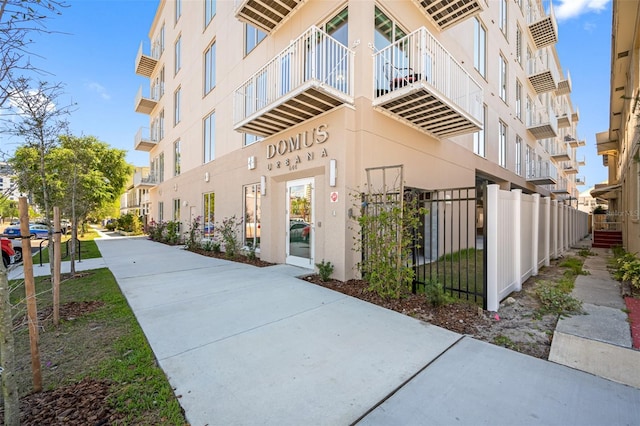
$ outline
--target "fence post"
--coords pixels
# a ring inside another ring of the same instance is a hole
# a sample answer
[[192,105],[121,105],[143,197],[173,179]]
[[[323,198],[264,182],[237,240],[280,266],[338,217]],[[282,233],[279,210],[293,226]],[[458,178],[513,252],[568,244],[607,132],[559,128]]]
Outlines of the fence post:
[[487,311],[497,311],[499,306],[498,295],[498,242],[499,238],[498,215],[498,205],[499,185],[493,184],[486,186],[485,225],[486,225],[487,243],[486,251],[487,261],[486,267],[487,285]]
[[514,250],[512,254],[513,258],[512,259],[517,279],[517,283],[515,287],[516,292],[522,290],[522,264],[521,260],[522,252],[522,244],[523,244],[521,231],[522,223],[522,189],[515,189],[510,192],[514,193],[513,215],[514,219],[514,228],[512,232],[515,241]]
[[546,197],[543,198],[544,204],[544,211],[546,227],[544,237],[544,249],[545,261],[544,265],[549,267],[551,254],[550,251],[550,237],[552,228],[551,227],[551,198]]
[[539,239],[540,223],[539,219],[540,199],[540,194],[537,193],[532,195],[533,199],[532,232],[531,234],[533,267],[532,274],[534,276],[538,275],[538,257]]
[[564,226],[565,212],[563,204],[559,202],[558,205],[558,251],[557,255],[560,256],[564,251],[564,236],[565,238]]
[[551,246],[552,246],[551,250],[553,254],[553,259],[558,257],[557,249],[558,235],[559,230],[558,217],[558,204],[557,200],[551,200],[551,213],[553,225],[551,232]]

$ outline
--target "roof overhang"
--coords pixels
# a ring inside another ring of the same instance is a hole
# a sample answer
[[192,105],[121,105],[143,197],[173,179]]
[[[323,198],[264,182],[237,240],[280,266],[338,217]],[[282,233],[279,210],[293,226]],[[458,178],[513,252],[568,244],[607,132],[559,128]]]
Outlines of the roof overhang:
[[594,189],[590,193],[593,198],[612,199],[617,198],[621,188],[621,183],[611,185],[596,185]]

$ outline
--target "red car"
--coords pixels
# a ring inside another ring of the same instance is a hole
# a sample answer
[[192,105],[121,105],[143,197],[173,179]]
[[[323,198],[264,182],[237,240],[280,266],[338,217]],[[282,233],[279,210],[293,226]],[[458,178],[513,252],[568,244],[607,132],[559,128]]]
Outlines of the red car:
[[6,269],[10,265],[15,262],[15,252],[13,248],[11,240],[4,238],[0,238],[0,243],[1,243],[3,263]]

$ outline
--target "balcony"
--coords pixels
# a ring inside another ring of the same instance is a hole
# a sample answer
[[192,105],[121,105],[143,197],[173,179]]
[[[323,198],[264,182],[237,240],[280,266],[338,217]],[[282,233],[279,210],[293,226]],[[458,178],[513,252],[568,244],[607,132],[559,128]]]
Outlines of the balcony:
[[234,130],[266,137],[282,131],[343,105],[353,106],[353,69],[354,53],[318,28],[311,27],[239,87],[235,91],[235,107]]
[[562,169],[564,173],[568,175],[577,174],[578,172],[578,168],[575,162],[571,161],[569,161],[564,163]]
[[579,186],[583,186],[586,185],[586,180],[584,176],[582,177],[578,177],[576,176],[575,180],[575,184]]
[[293,15],[295,9],[301,5],[306,0],[235,0],[235,17],[240,21],[254,26],[267,33],[275,31],[278,26]]
[[549,2],[550,6],[550,12],[547,16],[543,10],[538,9],[537,2],[529,2],[530,6],[527,15],[528,29],[537,49],[540,49],[558,42],[558,32],[557,25],[551,2]]
[[568,152],[567,148],[566,143],[555,138],[556,139],[549,139],[550,143],[547,146],[547,151],[554,162],[558,163],[564,161],[569,161],[571,158]]
[[577,107],[574,112],[572,114],[572,122],[577,123],[579,120],[579,111]]
[[556,95],[560,96],[570,94],[572,90],[572,84],[571,77],[569,72],[567,72],[567,77],[565,78],[560,77],[556,91]]
[[577,160],[577,162],[578,166],[583,167],[581,166],[586,166],[586,159],[584,156],[581,159]]
[[573,135],[569,134],[566,134],[564,137],[565,142],[567,142],[571,148],[578,148],[580,145],[580,141],[576,139]]
[[136,172],[133,177],[133,188],[151,188],[156,186],[158,182],[156,177],[152,174],[144,175],[140,172]]
[[143,54],[143,44],[141,43],[136,57],[135,64],[135,73],[144,77],[150,77],[153,73],[158,62],[158,59],[152,56],[147,55]]
[[391,45],[374,53],[374,79],[376,83],[372,105],[378,111],[428,134],[440,138],[475,132],[482,129],[482,112],[483,92],[481,87],[426,29],[422,27]]
[[443,30],[467,19],[474,16],[483,10],[482,3],[478,0],[413,0],[425,13],[441,30]]
[[568,187],[568,183],[566,178],[562,178],[556,183],[555,187],[551,189],[551,193],[559,195],[568,195],[569,193]]
[[558,130],[557,117],[551,108],[538,106],[527,113],[527,130],[537,139],[555,138],[558,134]]
[[541,160],[539,161],[532,161],[527,166],[527,174],[526,179],[527,181],[536,185],[555,185],[558,179],[556,167],[547,160]]
[[138,131],[135,136],[134,145],[134,150],[141,151],[149,152],[157,145],[157,141],[155,137],[151,136],[148,128],[141,127]]
[[527,71],[528,79],[537,95],[540,94],[557,90],[560,79],[559,73],[556,65],[554,57],[546,48],[537,55],[529,58],[527,65]]
[[142,93],[142,87],[141,85],[135,99],[135,111],[140,113],[147,114],[151,114],[151,113],[158,103],[159,97],[154,94],[158,91],[153,89],[151,97],[144,97]]

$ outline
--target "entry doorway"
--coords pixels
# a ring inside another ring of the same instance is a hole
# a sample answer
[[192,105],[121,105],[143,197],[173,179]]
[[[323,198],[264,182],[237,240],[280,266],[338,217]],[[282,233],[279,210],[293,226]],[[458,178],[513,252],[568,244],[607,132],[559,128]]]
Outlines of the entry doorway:
[[313,269],[314,263],[314,178],[309,178],[287,182],[287,194],[286,199],[287,204],[286,225],[286,263],[293,265]]

